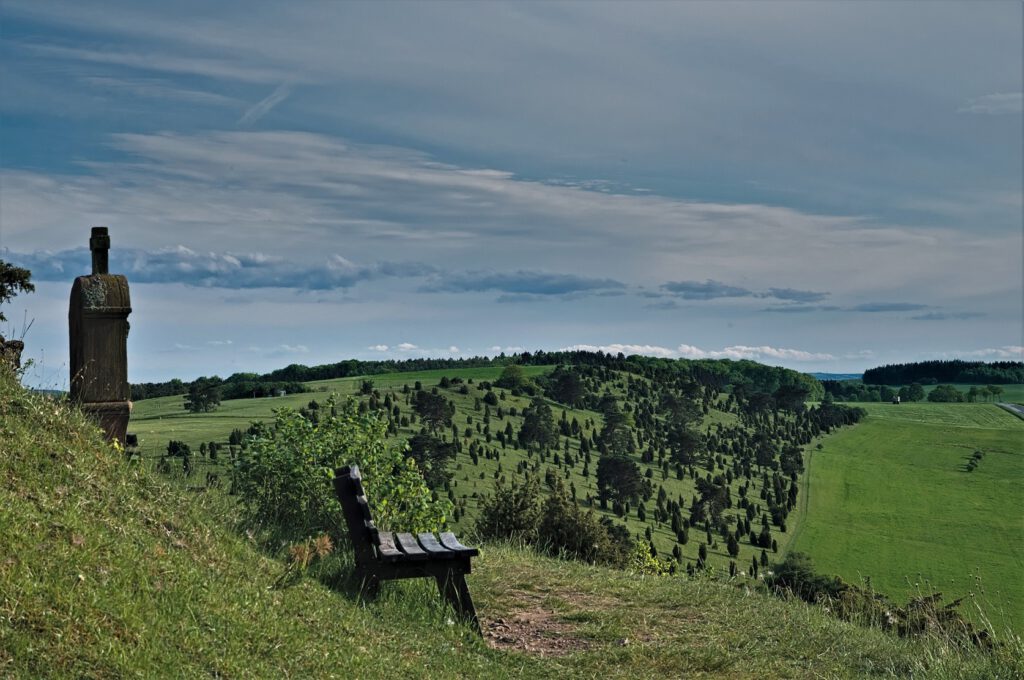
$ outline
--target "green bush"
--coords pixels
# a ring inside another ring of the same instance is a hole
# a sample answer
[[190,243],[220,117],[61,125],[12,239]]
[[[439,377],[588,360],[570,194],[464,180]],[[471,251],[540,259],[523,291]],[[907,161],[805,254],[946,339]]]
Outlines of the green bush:
[[559,478],[553,491],[543,504],[537,538],[538,547],[553,555],[559,555],[588,562],[623,566],[626,557],[612,539],[607,529],[592,510],[585,510],[572,499],[566,489],[563,481]]
[[478,535],[485,540],[517,540],[525,542],[548,554],[595,563],[623,566],[626,561],[626,553],[632,543],[624,547],[622,538],[602,522],[593,511],[581,508],[571,497],[561,479],[556,477],[551,494],[541,502],[539,481],[534,477],[530,477],[521,483],[507,484],[499,480],[492,495],[484,498],[481,503],[481,511],[476,527]]
[[342,509],[333,492],[334,468],[358,464],[378,527],[411,531],[432,531],[444,527],[451,507],[447,499],[434,500],[413,459],[406,457],[404,451],[386,442],[387,422],[375,412],[359,412],[356,402],[349,400],[339,406],[333,395],[323,407],[316,424],[291,409],[276,410],[273,424],[259,424],[249,439],[245,457],[240,460],[236,473],[234,488],[241,501],[248,523],[272,532],[276,537],[287,540],[300,540],[326,531],[337,539],[345,535]]
[[476,531],[482,540],[500,540],[509,539],[531,543],[536,540],[538,523],[540,519],[539,492],[539,484],[536,479],[531,477],[521,484],[506,484],[501,478],[496,482],[493,494],[484,498],[481,502],[480,514],[476,524]]

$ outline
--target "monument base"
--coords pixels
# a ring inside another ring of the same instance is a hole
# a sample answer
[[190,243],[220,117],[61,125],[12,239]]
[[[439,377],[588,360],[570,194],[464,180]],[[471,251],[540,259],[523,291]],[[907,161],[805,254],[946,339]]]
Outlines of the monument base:
[[107,441],[116,440],[124,444],[126,437],[128,423],[131,409],[130,402],[125,401],[117,402],[88,402],[80,404],[82,411],[96,421],[105,434]]

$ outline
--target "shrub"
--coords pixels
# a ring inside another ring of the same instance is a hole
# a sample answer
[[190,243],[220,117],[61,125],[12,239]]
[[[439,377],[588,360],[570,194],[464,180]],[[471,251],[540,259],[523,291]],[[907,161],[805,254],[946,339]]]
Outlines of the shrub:
[[613,541],[607,529],[592,510],[584,510],[569,496],[563,481],[559,478],[551,494],[544,502],[537,534],[538,546],[550,554],[563,556],[588,562],[622,566],[625,561],[625,556]]
[[402,450],[386,442],[387,421],[376,412],[360,413],[353,399],[338,406],[333,395],[324,406],[319,421],[315,424],[290,408],[276,411],[273,423],[256,426],[248,441],[247,455],[238,463],[234,487],[241,500],[245,517],[250,524],[268,529],[281,539],[294,540],[327,531],[337,539],[343,536],[343,515],[333,489],[334,469],[345,465],[359,464],[376,520],[381,528],[394,527],[412,531],[436,530],[444,526],[451,506],[447,499],[434,500],[412,458],[407,458]]
[[540,518],[539,485],[536,479],[532,477],[520,484],[515,483],[507,484],[500,479],[495,485],[494,493],[481,501],[480,515],[477,521],[476,531],[483,540],[506,539],[521,540],[531,544],[536,538],[538,525]]
[[668,574],[670,570],[668,563],[658,558],[652,554],[650,544],[646,541],[636,540],[631,551],[628,556],[627,561],[627,566],[630,571],[638,574],[660,576]]

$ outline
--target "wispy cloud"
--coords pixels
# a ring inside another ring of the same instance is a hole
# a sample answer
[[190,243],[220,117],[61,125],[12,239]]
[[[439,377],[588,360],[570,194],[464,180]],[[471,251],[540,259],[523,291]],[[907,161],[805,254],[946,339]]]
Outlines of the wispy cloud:
[[[327,290],[351,287],[363,281],[382,278],[422,277],[435,271],[433,267],[414,262],[381,262],[364,265],[354,263],[339,255],[334,255],[317,264],[289,261],[282,257],[258,253],[230,253],[200,252],[181,245],[152,251],[121,248],[111,251],[111,269],[128,275],[132,281],[140,283],[180,283],[192,286],[234,289],[277,288],[294,288],[312,290]],[[90,272],[89,253],[85,248],[52,252],[8,253],[6,257],[31,269],[36,280],[49,281],[64,281]]]
[[826,292],[820,292],[800,290],[789,288],[773,288],[768,288],[768,292],[761,295],[763,297],[768,297],[780,300],[807,303],[821,301],[830,295]]
[[[709,300],[723,298],[769,298],[791,302],[816,302],[824,299],[829,296],[829,292],[822,292],[776,287],[771,287],[762,293],[743,287],[727,284],[711,279],[704,281],[671,281],[659,286],[663,291],[686,300]],[[658,297],[663,294],[645,291],[640,294],[645,297]]]
[[218,93],[181,87],[168,80],[157,78],[123,78],[103,76],[88,76],[81,79],[85,83],[97,89],[119,94],[161,100],[166,100],[220,106],[240,106],[240,101]]
[[869,302],[855,305],[845,308],[846,310],[856,312],[875,313],[915,311],[925,309],[929,307],[929,305],[917,303],[897,302]]
[[39,43],[25,43],[22,48],[38,56],[82,62],[100,63],[161,72],[196,75],[206,77],[257,83],[278,82],[289,78],[289,74],[273,67],[254,66],[243,60],[217,57],[195,56],[184,56],[153,51],[100,50]]
[[255,122],[267,114],[273,108],[290,96],[291,92],[291,87],[290,83],[286,82],[281,84],[270,94],[262,100],[248,109],[239,120],[238,124],[243,126],[251,124]]
[[985,114],[991,115],[1010,114],[1017,114],[1024,111],[1024,93],[1018,92],[1010,92],[1006,93],[994,93],[971,99],[956,111],[960,113]]
[[912,320],[925,321],[956,320],[962,320],[985,317],[987,314],[980,312],[930,312],[924,314],[908,317]]
[[848,306],[832,305],[810,305],[800,304],[780,305],[764,308],[762,312],[791,314],[821,312],[885,313],[916,311],[929,308],[930,305],[920,303],[898,302],[868,302]]
[[719,298],[742,297],[749,297],[754,295],[753,291],[740,287],[725,284],[714,280],[709,279],[703,282],[697,281],[671,281],[663,284],[661,288],[684,299],[697,300],[709,300]]
[[421,289],[427,292],[471,292],[498,291],[513,295],[540,296],[562,296],[567,294],[626,289],[626,285],[622,282],[606,278],[595,278],[546,272],[521,270],[509,272],[479,271],[439,274],[425,284]]
[[944,353],[944,356],[956,358],[967,358],[988,359],[1003,360],[1024,361],[1024,346],[1016,345],[1008,345],[999,347],[965,351],[960,351]]

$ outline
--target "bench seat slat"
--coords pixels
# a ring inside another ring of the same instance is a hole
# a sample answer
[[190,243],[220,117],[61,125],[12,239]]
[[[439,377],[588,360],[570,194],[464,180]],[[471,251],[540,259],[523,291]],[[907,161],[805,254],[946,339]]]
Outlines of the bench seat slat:
[[399,548],[404,552],[408,559],[419,560],[423,560],[427,559],[428,555],[425,551],[420,548],[414,536],[409,533],[397,533],[395,536],[397,540]]
[[451,550],[443,546],[437,539],[433,533],[420,533],[417,537],[420,545],[429,555],[431,558],[442,559],[452,559],[458,555]]
[[378,532],[378,552],[382,560],[387,561],[397,561],[404,558],[404,554],[396,546],[394,536],[391,532]]
[[453,532],[444,532],[440,534],[440,543],[446,548],[456,553],[460,556],[477,556],[479,553],[478,549],[465,546],[459,542]]

